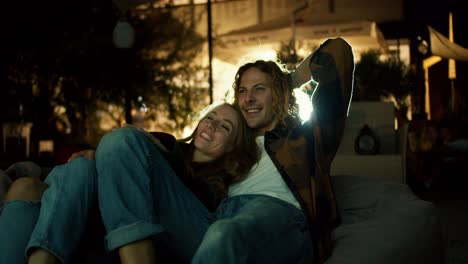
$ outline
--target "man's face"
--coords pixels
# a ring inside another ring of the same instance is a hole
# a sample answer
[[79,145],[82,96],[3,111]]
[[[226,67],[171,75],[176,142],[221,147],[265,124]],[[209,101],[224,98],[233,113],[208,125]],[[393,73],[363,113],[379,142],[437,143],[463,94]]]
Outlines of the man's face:
[[246,120],[249,127],[256,130],[257,135],[262,135],[267,131],[271,130],[277,125],[277,120],[272,110],[272,103],[273,99],[272,95],[273,83],[272,78],[255,67],[253,67],[246,70],[241,77],[238,89],[238,103]]

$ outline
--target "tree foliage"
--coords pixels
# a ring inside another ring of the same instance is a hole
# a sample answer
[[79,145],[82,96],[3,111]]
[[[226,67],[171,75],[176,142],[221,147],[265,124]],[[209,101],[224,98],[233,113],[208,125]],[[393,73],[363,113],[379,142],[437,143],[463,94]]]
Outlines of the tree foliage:
[[[5,103],[2,108],[7,110],[8,115],[4,116],[2,121],[16,122],[27,121],[33,122],[35,134],[32,138],[52,138],[66,133],[85,138],[87,134],[87,124],[94,124],[89,120],[90,114],[94,108],[93,90],[99,77],[100,70],[105,52],[111,43],[105,34],[109,29],[109,23],[112,19],[112,12],[105,4],[100,2],[81,4],[53,1],[33,3],[26,9],[20,4],[9,7],[8,19],[11,24],[6,35],[9,40],[1,63],[5,70],[1,72],[2,86],[2,98]],[[19,104],[24,111],[15,111]]]
[[[14,40],[2,62],[2,88],[2,110],[6,110],[8,116],[2,117],[2,121],[18,122],[22,120],[32,121],[41,134],[50,137],[68,133],[70,138],[79,138],[91,141],[96,140],[105,131],[101,131],[99,125],[104,117],[113,122],[112,127],[121,126],[125,107],[131,107],[138,113],[140,109],[145,110],[144,121],[152,120],[157,123],[156,129],[181,134],[182,129],[190,123],[190,113],[198,110],[208,101],[207,70],[200,59],[205,40],[194,31],[193,19],[186,16],[175,16],[172,8],[149,8],[145,10],[138,10],[134,8],[123,14],[113,5],[99,1],[75,1],[71,3],[54,0],[48,5],[37,5],[36,11],[43,19],[39,19],[38,15],[29,17],[27,12],[21,16],[14,15],[11,19],[23,22],[24,26],[16,23],[16,28],[10,34]],[[136,32],[135,44],[129,50],[122,50],[114,47],[112,40],[112,31],[115,24],[124,15]],[[130,105],[126,105],[125,98],[130,94]],[[20,114],[18,105],[22,105],[24,110]]]
[[195,32],[195,20],[191,16],[191,12],[179,12],[176,18],[172,9],[150,9],[145,12],[134,13],[135,26],[141,30],[140,40],[136,40],[143,44],[137,54],[149,70],[151,77],[151,82],[149,86],[136,86],[135,92],[141,96],[150,110],[150,118],[157,120],[160,129],[173,132],[180,132],[191,122],[190,113],[199,110],[208,103],[209,98],[208,89],[208,71],[207,66],[203,64],[202,52],[205,39]]
[[355,71],[356,88],[355,90],[356,94],[355,99],[360,100],[380,100],[381,96],[386,96],[393,95],[397,101],[402,99],[411,93],[414,87],[415,76],[412,70],[405,64],[393,57],[389,57],[386,59],[379,59],[382,55],[379,51],[371,50],[362,54],[361,55],[361,60],[356,64]]
[[353,100],[360,101],[380,101],[386,98],[392,99],[395,106],[395,111],[399,124],[407,121],[407,115],[410,104],[410,97],[415,88],[416,82],[416,72],[407,65],[395,58],[390,56],[385,59],[381,59],[382,54],[376,50],[371,50],[361,54],[361,60],[356,64],[355,71],[355,86]]

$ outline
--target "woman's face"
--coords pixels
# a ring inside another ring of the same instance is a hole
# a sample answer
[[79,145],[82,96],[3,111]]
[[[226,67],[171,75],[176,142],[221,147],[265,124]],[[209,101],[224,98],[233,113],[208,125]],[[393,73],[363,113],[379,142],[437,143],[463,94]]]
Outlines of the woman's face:
[[224,154],[230,151],[235,143],[236,137],[239,131],[240,120],[238,115],[232,107],[227,105],[222,105],[215,108],[204,117],[200,122],[194,134],[194,142],[195,148],[193,160],[198,162],[211,161],[220,157]]

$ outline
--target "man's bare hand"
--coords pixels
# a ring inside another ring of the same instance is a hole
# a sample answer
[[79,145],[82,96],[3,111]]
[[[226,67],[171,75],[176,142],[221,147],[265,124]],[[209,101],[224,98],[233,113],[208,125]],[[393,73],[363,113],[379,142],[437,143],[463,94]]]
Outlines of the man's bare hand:
[[81,151],[72,154],[68,160],[67,162],[69,162],[79,157],[84,157],[93,160],[95,159],[95,150],[93,149],[89,149]]

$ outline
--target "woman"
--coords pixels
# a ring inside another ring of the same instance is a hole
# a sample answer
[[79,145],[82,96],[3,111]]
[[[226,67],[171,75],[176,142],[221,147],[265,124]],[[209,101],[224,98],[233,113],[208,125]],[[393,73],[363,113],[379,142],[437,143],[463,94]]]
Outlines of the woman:
[[[68,263],[82,236],[91,209],[97,194],[102,218],[107,231],[106,245],[109,250],[118,250],[122,263],[137,257],[137,262],[154,261],[153,239],[159,234],[164,234],[166,245],[182,255],[183,259],[190,258],[200,238],[201,230],[194,229],[191,221],[210,221],[211,212],[226,194],[227,185],[242,179],[258,159],[258,151],[253,137],[247,127],[239,111],[227,103],[212,105],[206,112],[194,132],[186,141],[191,143],[177,142],[172,136],[162,133],[149,134],[141,130],[131,127],[119,129],[104,136],[96,149],[96,161],[83,157],[76,158],[64,165],[56,167],[45,181],[49,186],[42,196],[42,203],[37,223],[32,225],[30,221],[18,228],[17,240],[28,241],[27,245],[19,243],[10,243],[10,247],[0,252],[0,263],[24,263],[24,247],[30,263]],[[31,200],[32,188],[24,188],[24,185],[36,186],[39,191],[44,187],[30,181],[19,187],[13,185],[7,197],[9,201],[0,218],[0,245],[11,241],[12,227],[20,212],[30,212],[39,211],[37,203],[12,200],[26,196],[27,200]],[[203,211],[206,219],[191,219],[194,209]],[[141,249],[147,253],[140,254]],[[179,219],[185,219],[182,223]]]

